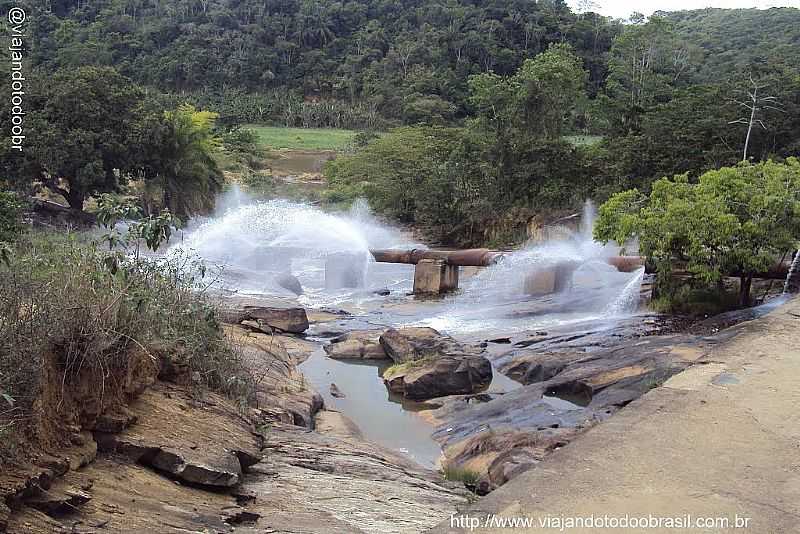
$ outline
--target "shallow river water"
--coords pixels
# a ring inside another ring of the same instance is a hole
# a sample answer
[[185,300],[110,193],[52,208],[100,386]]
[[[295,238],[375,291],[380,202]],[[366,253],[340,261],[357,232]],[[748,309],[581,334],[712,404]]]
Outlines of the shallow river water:
[[[498,265],[483,269],[463,269],[459,293],[440,300],[419,300],[409,295],[413,284],[413,266],[374,263],[368,249],[385,248],[424,248],[405,233],[376,221],[363,203],[347,214],[330,214],[308,205],[281,200],[256,201],[236,192],[221,201],[219,212],[211,218],[193,221],[174,249],[200,257],[217,270],[217,288],[232,295],[282,299],[313,311],[332,308],[349,312],[336,324],[314,325],[309,334],[323,344],[322,330],[328,329],[334,334],[350,330],[409,326],[431,326],[462,341],[473,343],[553,329],[564,330],[585,328],[585,324],[611,323],[635,310],[644,271],[621,273],[604,263],[604,257],[616,254],[618,249],[597,244],[590,239],[591,209],[583,216],[590,226],[559,241],[540,244],[509,253]],[[434,467],[442,451],[431,437],[433,428],[421,414],[426,405],[404,401],[389,393],[381,380],[381,365],[330,360],[321,348],[301,365],[302,372],[324,398],[326,407],[339,411],[356,423],[365,438],[408,455],[424,466]],[[579,262],[568,290],[545,297],[526,297],[523,288],[527,272],[555,261]],[[326,280],[325,263],[329,257],[345,253],[354,262],[359,279],[357,288],[339,288]],[[497,371],[490,392],[505,392],[520,386]],[[286,289],[278,280],[290,273],[304,289],[299,296]],[[332,396],[329,389],[333,382],[344,395],[342,399]],[[498,345],[489,344],[490,353],[498,350]]]

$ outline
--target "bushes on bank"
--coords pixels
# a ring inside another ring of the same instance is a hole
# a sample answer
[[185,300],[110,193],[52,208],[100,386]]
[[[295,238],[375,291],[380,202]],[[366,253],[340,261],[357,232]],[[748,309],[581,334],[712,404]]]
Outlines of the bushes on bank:
[[45,392],[63,399],[75,381],[89,382],[91,400],[118,397],[138,358],[157,368],[181,369],[191,383],[223,392],[246,401],[252,393],[251,380],[237,351],[224,338],[215,310],[198,290],[202,271],[190,258],[177,256],[166,259],[132,259],[103,250],[74,236],[59,237],[36,235],[23,237],[14,249],[10,264],[0,266],[0,431],[5,439],[0,439],[0,459],[15,436],[36,434],[30,424]]

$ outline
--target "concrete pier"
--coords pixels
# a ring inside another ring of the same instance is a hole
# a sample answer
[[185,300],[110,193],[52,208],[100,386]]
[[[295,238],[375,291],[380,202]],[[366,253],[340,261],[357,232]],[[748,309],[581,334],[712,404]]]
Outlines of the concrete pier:
[[459,279],[459,266],[455,265],[450,265],[443,260],[429,259],[423,259],[416,263],[414,281],[414,294],[419,295],[437,295],[457,290]]

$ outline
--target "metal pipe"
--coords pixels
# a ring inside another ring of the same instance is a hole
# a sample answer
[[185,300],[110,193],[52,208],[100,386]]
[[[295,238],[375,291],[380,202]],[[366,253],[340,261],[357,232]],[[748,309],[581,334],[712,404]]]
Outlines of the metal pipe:
[[412,249],[410,250],[372,250],[371,252],[376,262],[387,263],[417,264],[422,259],[442,260],[449,265],[462,266],[472,266],[485,267],[494,264],[504,254],[486,249],[474,249],[447,251],[420,249]]
[[[385,263],[416,264],[423,259],[443,260],[447,265],[487,267],[495,264],[505,253],[486,249],[472,249],[447,251],[422,249],[400,250],[370,250],[376,262]],[[633,272],[644,266],[649,274],[655,272],[652,264],[648,264],[644,256],[613,256],[605,259],[608,264],[614,266],[619,272]],[[792,262],[783,262],[773,266],[765,272],[755,274],[753,278],[768,279],[786,279]],[[679,274],[686,269],[679,263],[675,263],[674,273]],[[736,272],[730,276],[740,276]]]

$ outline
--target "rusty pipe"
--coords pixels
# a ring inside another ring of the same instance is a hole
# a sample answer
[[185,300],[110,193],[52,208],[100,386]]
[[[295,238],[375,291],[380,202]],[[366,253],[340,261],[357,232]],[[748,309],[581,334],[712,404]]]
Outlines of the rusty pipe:
[[376,262],[385,263],[417,264],[422,259],[441,260],[450,265],[463,266],[475,266],[484,267],[492,265],[501,257],[502,253],[485,249],[473,249],[449,251],[421,249],[413,249],[409,250],[370,250]]
[[[455,250],[450,251],[422,249],[400,250],[370,250],[376,262],[385,263],[416,264],[423,259],[441,260],[450,265],[486,267],[494,264],[504,256],[502,252],[485,249],[477,249]],[[648,264],[644,256],[611,256],[604,261],[621,272],[633,272],[642,267],[646,267],[646,272],[651,273],[655,272],[653,264]],[[786,279],[792,261],[784,261],[783,263],[774,265],[765,272],[755,274],[753,278],[772,279]],[[686,269],[678,263],[675,267],[675,273],[679,274]],[[735,273],[731,276],[740,276]]]

